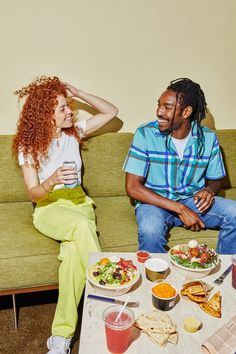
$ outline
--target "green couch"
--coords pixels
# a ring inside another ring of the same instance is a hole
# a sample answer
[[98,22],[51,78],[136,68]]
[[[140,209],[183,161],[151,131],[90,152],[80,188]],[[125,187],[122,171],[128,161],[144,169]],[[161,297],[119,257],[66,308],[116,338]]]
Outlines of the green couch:
[[[0,295],[57,288],[59,262],[57,258],[59,250],[59,243],[43,235],[33,228],[32,220],[33,206],[26,194],[20,169],[14,161],[11,154],[11,144],[12,136],[0,136],[0,152],[1,156],[0,171],[0,226]],[[125,175],[122,170],[122,166],[131,141],[133,134],[129,133],[109,133],[88,139],[82,146],[82,155],[84,166],[83,176],[84,188],[88,195],[92,197],[96,205],[97,226],[100,243],[103,251],[137,251],[137,227],[133,207],[125,191]],[[224,158],[227,168],[228,177],[224,179],[222,195],[228,198],[236,199],[236,130],[223,130],[217,131],[222,149]],[[193,233],[182,228],[174,228],[169,236],[169,245],[186,241],[187,239],[196,238],[201,242],[205,242],[210,246],[216,246],[218,232],[209,230]]]

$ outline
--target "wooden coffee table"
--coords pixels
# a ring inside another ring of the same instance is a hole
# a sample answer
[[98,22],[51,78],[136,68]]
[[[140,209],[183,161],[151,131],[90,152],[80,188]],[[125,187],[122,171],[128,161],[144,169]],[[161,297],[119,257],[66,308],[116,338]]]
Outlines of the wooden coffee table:
[[[218,329],[235,315],[236,311],[236,291],[231,284],[231,274],[229,274],[221,286],[215,286],[211,292],[211,296],[219,290],[222,297],[222,315],[221,319],[215,318],[208,315],[195,303],[181,299],[172,310],[166,312],[176,324],[179,335],[179,340],[177,346],[169,343],[163,348],[153,343],[145,334],[134,328],[133,333],[133,340],[126,352],[128,354],[151,354],[155,353],[182,354],[201,354],[201,344]],[[89,293],[99,294],[87,280],[85,291],[82,322],[79,351],[80,354],[103,354],[108,353],[106,342],[104,326],[102,315],[103,310],[111,304],[86,298]],[[89,264],[94,263],[104,257],[114,256],[123,257],[135,261],[139,268],[141,275],[141,279],[129,293],[131,297],[130,301],[139,301],[141,306],[133,308],[136,318],[139,314],[151,312],[153,308],[152,304],[151,291],[154,283],[146,279],[143,264],[137,262],[136,253],[91,253],[89,261]],[[183,284],[187,279],[178,273],[176,268],[169,262],[167,254],[154,254],[163,259],[168,260],[169,264],[170,272],[166,279],[166,281],[172,284],[180,291]],[[220,256],[221,264],[211,274],[201,279],[211,285],[214,280],[231,264],[231,255]],[[184,330],[183,325],[183,317],[189,314],[199,318],[202,322],[202,327],[197,333],[189,333]],[[128,293],[117,298],[123,300],[127,299]]]

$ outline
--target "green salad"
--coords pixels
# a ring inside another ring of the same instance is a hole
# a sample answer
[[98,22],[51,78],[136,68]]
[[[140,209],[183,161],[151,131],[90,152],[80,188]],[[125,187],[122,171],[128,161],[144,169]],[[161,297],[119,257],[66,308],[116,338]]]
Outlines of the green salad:
[[116,286],[125,285],[132,281],[136,278],[138,273],[137,271],[137,267],[133,264],[132,260],[126,260],[120,257],[119,261],[113,261],[108,258],[102,258],[100,261],[89,267],[89,275],[92,280],[97,283],[104,286]]
[[191,269],[205,269],[210,268],[215,265],[218,261],[218,256],[215,250],[207,247],[207,245],[203,244],[198,244],[196,240],[191,240],[188,244],[182,245],[178,245],[171,248],[169,252],[171,260],[178,264]]

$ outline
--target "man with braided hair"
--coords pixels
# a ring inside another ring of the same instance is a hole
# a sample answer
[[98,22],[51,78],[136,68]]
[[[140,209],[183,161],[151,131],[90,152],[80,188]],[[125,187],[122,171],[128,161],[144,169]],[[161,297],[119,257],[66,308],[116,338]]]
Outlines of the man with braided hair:
[[153,252],[166,252],[166,235],[173,226],[182,226],[193,231],[198,231],[205,228],[220,229],[217,247],[217,251],[222,254],[231,254],[236,253],[236,201],[222,198],[217,196],[221,186],[221,180],[225,175],[225,170],[219,146],[218,139],[214,132],[205,127],[201,126],[201,122],[207,110],[207,106],[203,92],[198,84],[187,78],[173,80],[159,98],[156,114],[157,119],[141,126],[137,130],[127,156],[124,166],[126,173],[126,193],[136,201],[136,216],[138,228],[139,249],[144,249]]

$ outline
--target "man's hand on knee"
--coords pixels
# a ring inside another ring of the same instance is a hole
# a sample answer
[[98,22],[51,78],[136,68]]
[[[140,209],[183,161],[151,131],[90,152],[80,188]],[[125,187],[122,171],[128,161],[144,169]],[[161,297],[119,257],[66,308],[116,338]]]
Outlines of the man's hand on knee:
[[200,230],[205,228],[205,225],[196,213],[192,210],[184,205],[180,204],[180,210],[178,213],[178,215],[180,219],[183,223],[184,227],[191,230],[192,231],[200,231]]
[[214,192],[206,187],[202,190],[196,193],[194,197],[194,201],[199,211],[200,212],[202,213],[206,211],[210,208],[214,201]]

